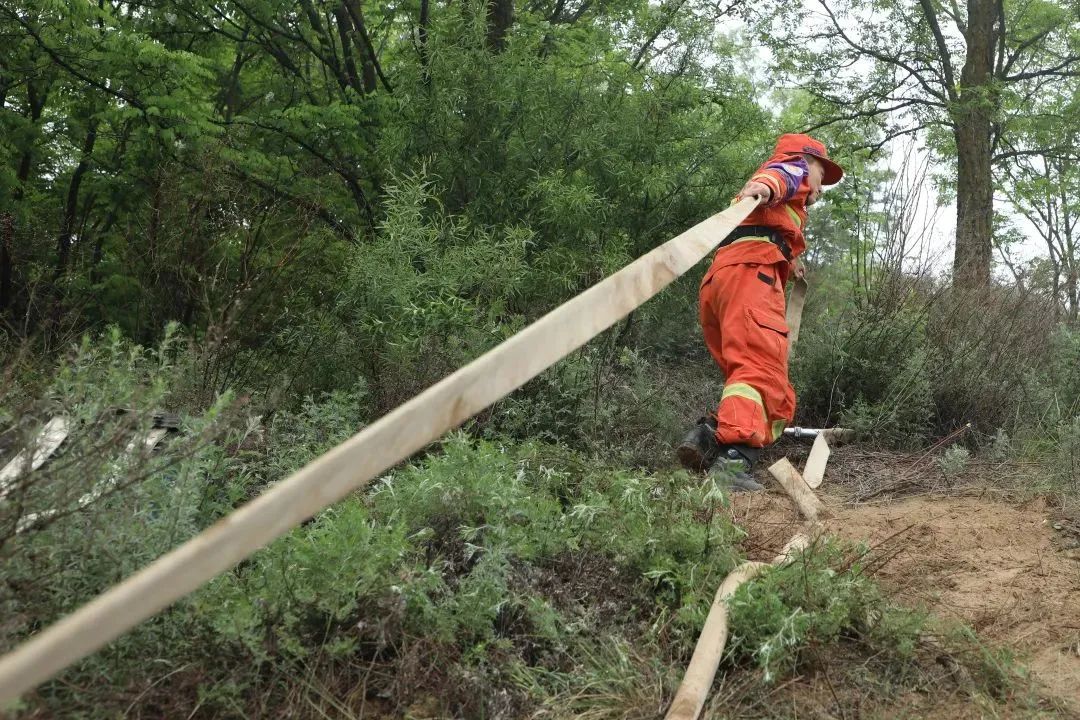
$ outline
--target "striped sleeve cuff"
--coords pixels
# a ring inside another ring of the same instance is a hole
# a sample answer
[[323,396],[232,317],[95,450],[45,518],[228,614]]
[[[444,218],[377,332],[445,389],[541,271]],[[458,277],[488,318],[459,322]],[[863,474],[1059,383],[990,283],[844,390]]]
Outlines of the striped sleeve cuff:
[[760,182],[770,188],[771,194],[769,201],[770,205],[776,203],[783,194],[785,189],[778,179],[770,173],[760,172],[751,177],[751,181]]

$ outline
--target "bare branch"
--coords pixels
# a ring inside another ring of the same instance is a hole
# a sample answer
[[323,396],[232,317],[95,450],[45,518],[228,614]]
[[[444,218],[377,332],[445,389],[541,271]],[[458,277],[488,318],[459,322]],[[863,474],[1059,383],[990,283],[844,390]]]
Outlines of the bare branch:
[[854,146],[848,149],[853,151],[862,150],[869,150],[872,155],[876,154],[889,142],[900,137],[914,135],[923,130],[933,125],[931,124],[918,124],[913,126],[899,130],[886,132],[884,137],[878,142],[868,143]]
[[1070,153],[1075,153],[1075,146],[1059,146],[1025,149],[1013,149],[1009,151],[995,154],[992,158],[993,163],[1000,163],[1006,160],[1015,159],[1025,157],[1044,156],[1064,159],[1070,157]]
[[915,105],[924,103],[921,99],[916,100],[912,100],[891,106],[880,106],[870,109],[858,111],[839,116],[832,117],[805,128],[803,132],[810,133],[819,129],[833,125],[840,122],[845,122],[858,119],[867,119],[887,114]]
[[[825,0],[818,0],[827,13],[838,36],[853,49],[887,64],[902,68],[910,73],[916,79],[926,92],[943,103],[947,102],[947,98],[939,91],[934,89],[918,71],[900,57],[892,56],[862,45],[856,42],[844,31],[835,15],[828,6]],[[953,88],[949,87],[950,93]]]
[[1080,68],[1076,69],[1071,69],[1072,66],[1080,62],[1080,55],[1071,55],[1055,66],[1035,71],[1020,73],[1013,75],[1005,76],[1004,80],[1011,82],[1028,79],[1051,76],[1056,77],[1080,77]]
[[1010,55],[1001,70],[999,77],[1005,77],[1012,67],[1017,61],[1025,50],[1046,38],[1055,28],[1051,27],[1044,30],[1023,41],[1021,41]]
[[940,58],[944,75],[946,92],[951,100],[956,101],[956,83],[948,48],[943,35],[934,9],[931,0],[920,0],[920,6],[933,34]]

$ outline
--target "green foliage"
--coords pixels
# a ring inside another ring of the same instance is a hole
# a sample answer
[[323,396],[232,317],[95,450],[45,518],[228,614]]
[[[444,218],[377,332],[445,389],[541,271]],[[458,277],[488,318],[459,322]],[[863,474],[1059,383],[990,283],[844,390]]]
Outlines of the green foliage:
[[[44,686],[37,702],[95,716],[134,688],[124,703],[197,702],[221,712],[261,712],[262,703],[280,703],[293,685],[279,680],[309,665],[346,668],[363,664],[424,673],[425,683],[384,686],[404,703],[444,682],[449,689],[466,674],[477,691],[448,690],[443,701],[450,712],[473,714],[487,701],[480,689],[513,682],[507,660],[525,672],[564,672],[563,658],[605,654],[614,636],[624,643],[653,623],[663,624],[671,653],[688,653],[715,586],[734,564],[738,532],[719,510],[723,494],[680,473],[655,475],[614,469],[553,444],[508,445],[456,436],[421,464],[404,467],[381,479],[372,492],[341,502],[118,642],[115,652],[97,654],[68,671],[63,682]],[[182,415],[184,428],[152,454],[121,458],[120,447],[152,409],[181,405],[200,361],[172,336],[154,352],[134,346],[115,331],[98,341],[86,340],[61,366],[46,392],[48,413],[66,413],[79,428],[61,454],[33,475],[4,504],[4,580],[5,648],[90,598],[352,433],[370,411],[365,387],[328,394],[265,420],[229,421],[228,399],[203,416]],[[78,496],[112,473],[118,478],[107,494],[80,509]],[[20,517],[56,506],[67,510],[16,534]],[[24,409],[5,404],[6,417],[26,417],[27,439],[37,428]],[[68,688],[102,676],[110,681],[75,697]],[[183,699],[195,667],[202,676],[196,698]],[[119,403],[132,410],[121,417],[111,411]],[[11,398],[32,398],[33,393],[12,391]]]
[[925,320],[919,313],[903,308],[894,312],[882,308],[869,307],[841,314],[819,316],[807,323],[806,334],[800,337],[798,351],[792,363],[793,381],[800,394],[801,412],[811,427],[838,423],[856,430],[864,437],[889,445],[916,447],[929,435],[934,408],[934,382],[935,354],[926,337]]
[[1080,330],[1064,325],[1056,329],[1050,348],[1050,365],[1046,379],[1053,396],[1047,408],[1049,412],[1048,419],[1059,418],[1066,419],[1080,415]]
[[515,666],[513,675],[515,683],[540,700],[541,712],[556,718],[573,718],[589,720],[644,720],[658,716],[667,709],[668,698],[664,688],[671,685],[673,672],[681,669],[666,666],[641,637],[631,641],[612,639],[592,646],[575,648],[576,663],[571,669],[561,671],[539,666]]
[[764,574],[739,588],[729,601],[732,637],[727,654],[737,662],[752,661],[763,670],[765,682],[772,682],[792,671],[818,648],[847,639],[870,645],[902,662],[911,658],[924,625],[924,616],[892,605],[865,572],[858,555],[834,543],[817,544],[799,554],[792,562]]
[[520,327],[522,280],[527,273],[525,256],[532,234],[522,228],[508,228],[503,232],[489,232],[440,211],[432,182],[413,176],[387,189],[386,216],[374,240],[349,252],[337,308],[340,323],[330,327],[327,356],[338,362],[351,358],[379,391],[378,405],[390,408],[506,337],[510,330]]
[[[243,440],[231,431],[232,399],[225,395],[206,411],[178,413],[181,431],[168,434],[152,452],[142,447],[155,415],[180,403],[177,380],[190,369],[191,358],[171,327],[159,347],[147,349],[126,341],[115,328],[99,339],[86,338],[71,350],[44,389],[8,387],[2,405],[4,417],[19,419],[3,436],[9,450],[33,449],[40,426],[51,417],[67,417],[69,434],[56,456],[36,471],[18,477],[0,502],[0,608],[6,618],[0,643],[7,650],[35,630],[69,612],[201,530],[217,517],[212,499],[215,478],[225,478],[231,466],[229,443]],[[148,647],[184,644],[185,623],[156,622],[117,642],[117,652],[141,654]],[[114,663],[108,656],[97,655],[68,675],[75,683],[104,674],[120,685],[141,672],[136,664]]]
[[[723,206],[770,140],[771,128],[736,63],[741,49],[715,32],[716,8],[696,1],[662,14],[639,0],[572,11],[560,3],[519,9],[506,46],[492,52],[485,8],[430,6],[421,47],[417,47],[415,7],[312,1],[299,10],[268,1],[237,6],[166,2],[149,10],[114,1],[98,6],[60,2],[0,18],[6,36],[18,39],[6,75],[29,79],[11,83],[2,145],[4,201],[14,223],[5,230],[14,252],[0,272],[13,282],[0,299],[0,312],[16,327],[38,327],[49,340],[72,328],[113,323],[144,342],[153,341],[165,321],[178,320],[216,356],[203,381],[209,393],[239,384],[260,392],[288,386],[301,396],[368,381],[376,407],[385,409],[444,371],[673,234]],[[662,33],[671,43],[662,54],[652,45]],[[445,360],[422,363],[445,350]]]
[[[0,504],[0,641],[7,648],[219,518],[428,385],[660,242],[722,208],[771,144],[775,128],[800,129],[819,108],[808,93],[786,94],[776,120],[757,100],[745,40],[719,35],[728,11],[706,2],[519,3],[502,42],[493,42],[491,3],[401,5],[321,0],[127,3],[52,1],[0,11],[5,47],[0,123],[0,345],[42,355],[5,373],[0,418],[3,457],[26,447],[45,419],[63,413],[76,428],[55,459],[22,480]],[[41,690],[37,710],[87,715],[185,716],[194,708],[229,716],[270,717],[315,692],[338,698],[367,687],[411,713],[436,694],[442,715],[514,717],[537,710],[564,714],[657,712],[700,627],[718,582],[735,563],[737,539],[718,487],[662,468],[686,422],[714,408],[722,380],[701,345],[695,322],[698,273],[692,271],[647,306],[495,406],[430,454],[331,508]],[[919,282],[898,294],[877,291],[896,267],[866,269],[879,243],[864,230],[896,221],[872,200],[883,178],[857,157],[849,181],[816,210],[811,261],[829,280],[812,301],[793,371],[807,424],[846,423],[884,444],[913,445],[974,415],[982,428],[1006,428],[1001,408],[1023,395],[1025,418],[1040,408],[1038,440],[1007,427],[1017,444],[1052,459],[1061,486],[1076,486],[1079,341],[1063,331],[1049,367],[1004,356],[1027,324],[943,322]],[[736,610],[752,621],[734,651],[774,676],[794,666],[803,650],[855,634],[908,651],[919,619],[891,611],[838,551],[826,550],[768,578]],[[183,428],[152,453],[125,453],[126,443],[162,409],[179,411]],[[831,147],[864,141],[859,125],[824,130]],[[105,335],[68,347],[80,331],[107,328]],[[1032,32],[1061,19],[1031,11]]]
[[[1045,299],[1013,288],[997,287],[977,292],[958,292],[929,277],[886,265],[865,275],[831,280],[821,300],[811,300],[790,372],[799,397],[799,422],[805,426],[842,425],[856,429],[863,438],[887,446],[911,449],[968,426],[975,432],[967,437],[973,447],[991,443],[1001,431],[1021,445],[1047,436],[1058,421],[1069,422],[1076,414],[1074,366],[1077,358],[1072,332],[1059,324]],[[855,299],[837,303],[837,295],[852,293]]]
[[[129,453],[126,445],[149,432],[154,416],[182,402],[177,379],[190,372],[191,360],[171,327],[160,345],[150,350],[125,340],[115,327],[98,340],[87,336],[71,350],[46,386],[39,390],[14,386],[6,389],[3,416],[18,420],[6,433],[9,450],[32,447],[43,423],[53,417],[67,418],[68,436],[60,453],[61,458],[17,480],[6,494],[1,523],[10,542],[26,517],[52,510],[79,520],[79,528],[66,521],[66,532],[77,534],[89,527],[107,534],[127,535],[129,530],[111,525],[108,517],[132,513],[132,505],[113,501],[112,488],[130,486],[136,491],[146,490],[155,497],[164,492],[188,498],[167,523],[143,531],[141,552],[124,564],[129,570],[138,567],[141,559],[155,555],[189,534],[197,524],[198,492],[193,491],[205,473],[222,471],[225,458],[219,450],[209,446],[228,426],[232,397],[226,394],[207,410],[179,418],[183,434],[167,438],[166,451],[150,454],[137,447]],[[139,507],[137,520],[158,522],[157,499],[128,498]],[[102,486],[108,491],[90,513],[79,509],[78,498]],[[26,535],[48,545],[54,530],[46,517]]]
[[1037,486],[1038,490],[1058,492],[1071,501],[1080,489],[1080,414],[1040,424],[1026,428],[1014,443],[1016,454],[1029,456],[1043,468],[1045,472],[1041,481]]
[[623,326],[602,336],[495,405],[490,415],[481,416],[476,428],[489,437],[505,435],[524,440],[532,438],[563,443],[633,467],[664,468],[668,463],[671,447],[685,431],[686,414],[700,411],[694,404],[700,400],[703,408],[714,404],[722,389],[722,377],[711,365],[675,364],[646,351],[636,352],[622,345]]
[[[736,531],[717,516],[704,523],[686,509],[705,505],[709,489],[687,485],[685,476],[653,477],[589,467],[584,472],[561,470],[559,458],[548,459],[541,445],[513,449],[456,438],[443,447],[444,453],[383,479],[369,497],[349,499],[255,556],[241,571],[220,577],[199,595],[194,608],[222,637],[241,646],[256,663],[307,658],[331,645],[333,654],[347,655],[389,647],[402,648],[422,639],[458,656],[469,656],[510,637],[503,625],[509,621],[528,629],[530,642],[565,649],[569,643],[593,636],[582,623],[558,618],[561,611],[523,568],[534,567],[557,578],[560,563],[572,556],[597,558],[626,580],[642,600],[676,611],[699,604],[733,563],[731,544]],[[678,625],[691,640],[692,623]]]
[[[236,422],[232,435],[177,436],[101,503],[9,540],[14,588],[38,551],[66,561],[72,592],[29,606],[43,590],[13,593],[9,644],[218,517],[420,389],[671,235],[723,207],[772,138],[768,114],[754,102],[732,42],[717,36],[718,8],[694,0],[672,14],[638,0],[575,9],[556,2],[519,9],[504,45],[492,48],[485,5],[433,5],[417,34],[417,7],[316,1],[300,3],[75,4],[64,1],[0,14],[0,29],[13,43],[5,69],[1,183],[5,221],[0,308],[5,348],[26,332],[47,356],[81,329],[116,325],[120,335],[153,345],[166,321],[179,321],[188,345],[155,375],[73,376],[65,393],[104,392],[87,414],[139,392],[139,419],[153,406],[197,412],[234,390],[258,415]],[[648,405],[678,393],[655,379],[650,333],[664,349],[688,346],[686,324],[670,320],[693,302],[697,287],[687,280],[675,300],[556,367],[470,426],[486,443],[456,441],[424,467],[403,469],[371,496],[348,499],[118,644],[118,653],[88,660],[68,678],[110,677],[109,687],[147,688],[130,699],[149,708],[179,688],[200,686],[198,701],[224,712],[261,716],[260,697],[282,698],[273,681],[309,664],[396,663],[494,673],[509,642],[531,664],[531,643],[558,669],[568,649],[600,647],[584,611],[560,603],[587,585],[569,569],[587,561],[634,622],[665,624],[672,644],[685,651],[716,581],[733,562],[733,529],[717,511],[720,495],[686,477],[619,470],[547,445],[499,451],[507,435],[596,447],[651,467],[681,418]],[[107,471],[117,452],[93,456],[87,449],[34,475],[27,512],[52,505],[61,486],[69,505]],[[47,686],[42,703],[109,707],[104,690],[75,699],[62,683]],[[43,417],[13,403],[3,413],[26,437]],[[79,541],[105,539],[84,562]],[[165,516],[176,518],[171,535],[154,535]],[[190,461],[177,494],[172,468]],[[127,553],[124,563],[108,564],[110,547]],[[17,388],[35,402],[40,388]],[[446,702],[469,706],[463,691]],[[137,390],[152,376],[155,391]]]

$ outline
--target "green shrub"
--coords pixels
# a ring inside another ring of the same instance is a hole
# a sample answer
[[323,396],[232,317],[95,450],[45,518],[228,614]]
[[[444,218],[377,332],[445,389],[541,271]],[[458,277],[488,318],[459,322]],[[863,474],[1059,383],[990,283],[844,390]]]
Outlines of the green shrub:
[[[389,689],[404,703],[419,689],[450,681],[445,672],[466,672],[487,687],[509,682],[507,660],[559,670],[563,658],[599,650],[615,634],[663,621],[670,644],[684,654],[692,647],[715,587],[736,562],[732,543],[740,534],[716,508],[724,499],[716,487],[691,481],[685,474],[650,475],[610,469],[560,447],[534,444],[516,447],[456,435],[439,454],[382,478],[369,493],[345,500],[255,555],[234,571],[218,577],[186,603],[181,623],[193,634],[212,638],[229,667],[249,670],[221,672],[221,691],[204,686],[206,697],[250,697],[273,691],[258,678],[307,664],[351,664],[377,662],[428,678],[415,687],[405,681]],[[337,399],[329,399],[330,409],[313,404],[291,421],[284,417],[269,427],[267,466],[289,465],[291,456],[272,440],[287,431],[298,446],[318,428],[309,418],[336,414]],[[448,712],[473,714],[482,695],[447,691]],[[182,652],[170,661],[179,667],[186,659]]]
[[503,437],[561,443],[594,454],[615,465],[646,468],[671,467],[673,455],[672,449],[689,424],[715,406],[722,389],[722,376],[708,358],[708,365],[679,362],[629,348],[620,342],[621,329],[614,329],[559,363],[479,416],[472,427],[487,437]]
[[[558,670],[568,656],[593,652],[615,634],[660,623],[672,653],[689,652],[716,585],[734,564],[737,531],[721,511],[722,492],[683,473],[657,475],[614,468],[560,445],[534,443],[518,446],[454,436],[438,453],[381,479],[368,493],[348,498],[163,613],[41,688],[38,698],[47,707],[63,705],[91,715],[133,687],[132,700],[149,709],[179,688],[198,688],[198,702],[225,713],[282,700],[281,680],[312,664],[349,670],[359,662],[475,675],[475,682],[508,683],[503,658]],[[0,505],[8,532],[4,547],[5,648],[75,607],[203,528],[272,483],[354,433],[373,410],[365,385],[312,398],[267,417],[233,421],[227,397],[203,416],[183,412],[198,358],[173,340],[153,352],[134,346],[114,332],[101,341],[87,341],[59,368],[42,402],[8,402],[7,416],[26,418],[19,430],[25,442],[49,414],[67,413],[79,429],[59,455],[18,488],[18,502]],[[125,438],[159,408],[180,409],[184,430],[147,457],[119,460]],[[14,530],[24,514],[74,502],[103,475],[122,468],[115,492],[17,535]],[[610,393],[632,393],[633,382],[648,382],[645,361],[623,353],[606,382],[628,382]],[[465,692],[446,701],[467,715],[479,694]],[[110,679],[76,698],[69,689],[99,677]],[[407,699],[421,687],[405,683],[386,690]],[[33,396],[19,386],[8,394],[13,399]],[[599,348],[582,351],[581,363],[589,363]]]
[[932,431],[935,356],[927,343],[924,318],[917,313],[905,311],[891,312],[870,308],[817,318],[808,325],[806,334],[801,336],[792,363],[792,379],[798,393],[800,419],[805,424],[818,427],[838,424],[858,430],[862,436],[887,445],[911,447],[919,445]]
[[[209,410],[188,412],[182,379],[188,376],[193,359],[171,329],[159,348],[147,349],[125,340],[115,328],[96,340],[87,337],[58,363],[44,391],[12,387],[4,400],[8,415],[19,419],[4,435],[11,454],[30,446],[43,421],[61,415],[68,419],[69,435],[51,459],[35,471],[20,476],[0,503],[0,612],[6,620],[0,628],[0,648],[6,650],[145,565],[216,520],[221,509],[214,499],[216,481],[230,474],[234,450],[245,438],[232,419],[234,403],[225,395]],[[109,651],[92,656],[65,675],[74,686],[98,686],[101,676],[120,687],[146,675],[141,661],[117,661],[117,657],[157,657],[161,648],[189,646],[189,624],[165,615],[117,641]],[[141,445],[156,413],[165,410],[176,411],[181,431],[167,435],[151,453]],[[85,703],[99,702],[107,687],[88,692]],[[63,692],[60,684],[42,689],[44,697]]]
[[[67,418],[68,436],[50,461],[14,482],[0,504],[0,535],[6,552],[19,556],[28,544],[67,546],[57,533],[67,534],[74,545],[82,545],[79,534],[92,532],[119,539],[134,534],[143,545],[133,557],[120,554],[127,569],[138,567],[145,558],[161,552],[209,521],[202,505],[205,477],[222,473],[229,463],[223,444],[230,429],[231,395],[221,396],[212,408],[196,413],[186,413],[183,379],[190,370],[191,356],[177,341],[173,327],[158,348],[150,350],[129,342],[115,328],[98,340],[85,337],[60,364],[38,400],[16,387],[9,390],[5,414],[19,419],[5,434],[10,454],[33,446],[35,436],[49,417]],[[180,431],[169,433],[151,453],[142,448],[142,440],[160,414],[175,415]],[[141,528],[133,533],[129,521]]]
[[710,592],[708,581],[731,566],[734,556],[730,545],[737,532],[718,516],[703,524],[692,510],[707,504],[710,489],[685,485],[685,475],[659,478],[589,467],[582,475],[562,470],[545,458],[543,445],[512,450],[489,442],[471,443],[460,437],[444,445],[444,453],[383,479],[368,497],[347,500],[256,556],[241,572],[219,577],[199,598],[200,613],[210,616],[218,631],[242,643],[257,660],[265,661],[266,633],[276,635],[275,645],[300,658],[322,647],[329,628],[344,627],[350,646],[398,644],[409,635],[467,647],[495,639],[498,615],[510,604],[532,628],[550,627],[545,610],[513,587],[515,569],[527,565],[545,566],[573,553],[606,557],[648,592],[657,593],[676,608]]
[[590,345],[562,360],[481,414],[472,426],[489,438],[512,438],[523,441],[561,442],[579,449],[586,448],[595,374],[599,371],[599,361],[595,347]]
[[805,651],[847,639],[857,640],[903,659],[911,657],[923,625],[923,616],[893,606],[864,572],[856,554],[849,548],[830,542],[817,544],[798,554],[792,562],[767,572],[738,589],[729,602],[732,637],[726,654],[736,662],[753,662],[763,670],[765,682],[771,682],[792,671],[805,659]]
[[1053,411],[1060,417],[1068,418],[1080,415],[1080,329],[1062,325],[1054,333],[1050,349],[1050,365],[1047,381],[1054,391]]
[[1030,420],[1027,408],[1031,407],[1032,379],[1046,373],[1051,361],[1051,347],[1054,325],[1052,313],[1039,297],[1013,288],[991,287],[978,292],[963,294],[949,293],[937,298],[930,309],[929,342],[935,353],[936,364],[932,370],[934,394],[934,435],[941,436],[971,423],[974,432],[968,439],[990,438],[997,429],[1013,430]]
[[1073,417],[1080,395],[1080,381],[1075,370],[1080,351],[1074,333],[1055,327],[1051,316],[1038,298],[1010,288],[990,287],[976,293],[959,294],[929,279],[886,275],[876,280],[883,288],[840,309],[826,308],[807,316],[790,372],[799,397],[799,423],[812,426],[842,424],[857,429],[864,439],[888,446],[910,449],[969,425],[973,431],[964,437],[974,448],[1001,431],[1019,437],[1032,434],[1030,429]]
[[959,476],[967,466],[970,457],[970,453],[967,448],[961,445],[953,445],[946,449],[942,457],[938,459],[938,466],[942,474],[946,480],[952,480]]
[[1080,414],[1068,420],[1063,420],[1053,425],[1043,426],[1041,436],[1037,441],[1028,441],[1027,451],[1033,454],[1046,470],[1045,488],[1062,493],[1073,502],[1080,497]]

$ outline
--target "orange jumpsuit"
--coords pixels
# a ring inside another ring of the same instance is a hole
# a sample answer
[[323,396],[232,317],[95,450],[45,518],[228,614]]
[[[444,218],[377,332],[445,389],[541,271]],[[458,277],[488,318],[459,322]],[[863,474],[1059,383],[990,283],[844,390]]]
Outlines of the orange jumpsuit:
[[[764,236],[741,237],[718,250],[700,286],[699,301],[700,319],[707,347],[724,374],[725,384],[717,413],[716,437],[721,444],[738,444],[760,448],[775,441],[795,415],[795,392],[788,379],[788,329],[785,319],[785,287],[792,264],[779,247]],[[802,229],[806,216],[806,201],[809,191],[807,163],[799,154],[778,154],[770,158],[751,179],[767,184],[772,190],[771,202],[754,210],[741,226],[765,226],[776,231],[789,247],[791,261],[806,249]]]

